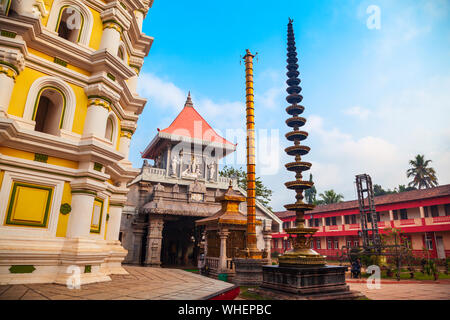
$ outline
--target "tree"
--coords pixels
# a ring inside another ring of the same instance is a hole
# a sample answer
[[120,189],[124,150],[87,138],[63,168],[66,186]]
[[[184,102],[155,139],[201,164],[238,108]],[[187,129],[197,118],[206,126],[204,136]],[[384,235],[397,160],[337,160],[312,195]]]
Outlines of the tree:
[[400,185],[393,190],[393,191],[389,189],[388,190],[384,190],[380,185],[376,184],[373,185],[374,196],[379,196],[389,194],[404,192],[409,191],[416,190],[416,188],[414,187],[407,187],[404,185]]
[[[232,167],[225,166],[219,173],[221,176],[236,179],[239,187],[247,191],[247,174],[242,168],[236,169]],[[273,210],[269,205],[271,198],[272,194],[272,190],[268,189],[262,182],[260,177],[256,177],[256,182],[255,180],[256,188],[256,199],[261,202],[264,206],[270,210]]]
[[407,177],[414,179],[407,185],[410,187],[417,187],[418,189],[434,187],[438,185],[436,174],[434,168],[427,166],[433,161],[429,160],[425,160],[424,155],[417,154],[415,159],[408,161],[412,168],[408,169],[406,173]]
[[337,203],[342,202],[342,201],[344,197],[342,194],[336,194],[336,193],[333,189],[324,191],[324,193],[320,193],[319,196],[320,197],[323,199],[316,201],[317,204],[326,204]]
[[374,192],[374,196],[379,196],[387,194],[394,193],[394,191],[391,191],[389,188],[387,191],[382,188],[381,185],[375,184],[374,183],[373,190]]
[[[316,197],[317,191],[314,185],[312,187],[306,190],[305,191],[305,199],[308,204],[312,204],[316,201]],[[312,182],[312,174],[310,174],[309,181]]]
[[416,188],[414,187],[409,187],[411,186],[406,187],[405,185],[399,185],[398,188],[395,188],[395,192],[397,192],[397,193],[409,191],[416,190]]

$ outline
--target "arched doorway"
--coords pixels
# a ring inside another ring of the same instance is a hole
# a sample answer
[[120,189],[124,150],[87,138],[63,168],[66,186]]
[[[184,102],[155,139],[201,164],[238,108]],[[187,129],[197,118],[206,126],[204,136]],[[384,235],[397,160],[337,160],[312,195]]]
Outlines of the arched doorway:
[[38,97],[38,100],[36,104],[37,107],[35,113],[34,119],[36,123],[35,126],[35,131],[37,131],[54,135],[59,135],[61,124],[63,114],[65,106],[65,101],[64,97],[60,91],[52,88],[44,88]]

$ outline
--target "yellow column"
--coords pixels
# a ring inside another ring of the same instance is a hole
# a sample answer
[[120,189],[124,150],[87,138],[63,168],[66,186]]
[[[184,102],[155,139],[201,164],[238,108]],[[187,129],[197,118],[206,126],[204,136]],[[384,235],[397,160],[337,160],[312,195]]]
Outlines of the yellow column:
[[247,247],[249,250],[249,258],[256,259],[262,259],[262,254],[257,248],[256,225],[256,194],[255,171],[255,133],[254,110],[253,74],[253,61],[254,55],[247,49],[244,57],[246,72],[246,109],[247,131]]

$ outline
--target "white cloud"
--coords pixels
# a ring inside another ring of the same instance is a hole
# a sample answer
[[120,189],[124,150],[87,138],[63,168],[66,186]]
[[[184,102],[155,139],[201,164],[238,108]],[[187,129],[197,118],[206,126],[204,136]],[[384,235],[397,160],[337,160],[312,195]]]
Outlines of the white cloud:
[[138,91],[140,95],[149,99],[150,108],[170,108],[174,110],[179,111],[184,105],[185,100],[188,93],[181,89],[171,82],[159,78],[153,74],[143,72],[139,78],[138,87]]
[[348,115],[353,116],[361,120],[366,120],[370,114],[370,110],[357,106],[356,106],[344,110],[343,112]]

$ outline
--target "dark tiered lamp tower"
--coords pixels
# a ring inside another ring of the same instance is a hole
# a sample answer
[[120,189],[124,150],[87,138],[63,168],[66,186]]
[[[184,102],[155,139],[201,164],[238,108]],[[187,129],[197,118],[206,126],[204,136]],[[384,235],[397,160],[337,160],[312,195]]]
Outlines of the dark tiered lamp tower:
[[308,210],[312,210],[315,206],[311,204],[304,203],[303,191],[312,187],[313,182],[302,180],[302,172],[310,169],[311,163],[302,161],[301,156],[307,155],[311,148],[299,143],[308,137],[308,132],[299,130],[306,122],[305,118],[298,116],[304,112],[304,107],[298,104],[304,99],[300,94],[301,90],[298,67],[298,61],[295,43],[295,38],[291,18],[288,25],[287,68],[288,79],[286,82],[288,86],[287,91],[288,95],[286,99],[289,105],[286,110],[288,114],[292,116],[286,120],[286,124],[294,130],[287,133],[286,138],[290,141],[294,142],[294,146],[289,147],[285,149],[286,153],[291,156],[295,156],[295,162],[286,164],[287,170],[292,171],[296,173],[296,181],[290,181],[285,184],[287,188],[296,192],[296,203],[285,205],[285,209],[296,212],[296,227],[285,230],[289,234],[293,249],[287,252],[279,258],[279,266],[311,265],[323,265],[326,263],[325,258],[310,248],[310,242],[317,229],[305,227],[304,211]]
[[279,265],[269,265],[263,266],[263,281],[261,287],[256,290],[265,295],[272,295],[280,299],[353,299],[359,297],[358,293],[350,291],[345,279],[345,272],[348,267],[327,265],[325,258],[310,248],[310,242],[317,229],[305,227],[304,211],[312,210],[315,206],[303,202],[303,191],[312,187],[312,182],[302,180],[302,172],[310,169],[311,163],[302,161],[301,157],[309,153],[310,148],[299,143],[307,138],[308,132],[298,130],[305,124],[306,119],[299,116],[305,109],[300,104],[303,98],[300,94],[301,90],[298,68],[298,62],[292,20],[289,19],[288,29],[287,66],[288,72],[287,89],[288,95],[286,99],[289,105],[286,110],[291,117],[287,119],[286,124],[294,130],[286,134],[286,138],[295,144],[285,149],[288,155],[295,156],[295,161],[285,165],[288,170],[296,173],[296,181],[290,181],[285,184],[287,188],[296,192],[296,203],[285,205],[286,209],[296,212],[296,226],[287,230],[293,249],[279,257]]

